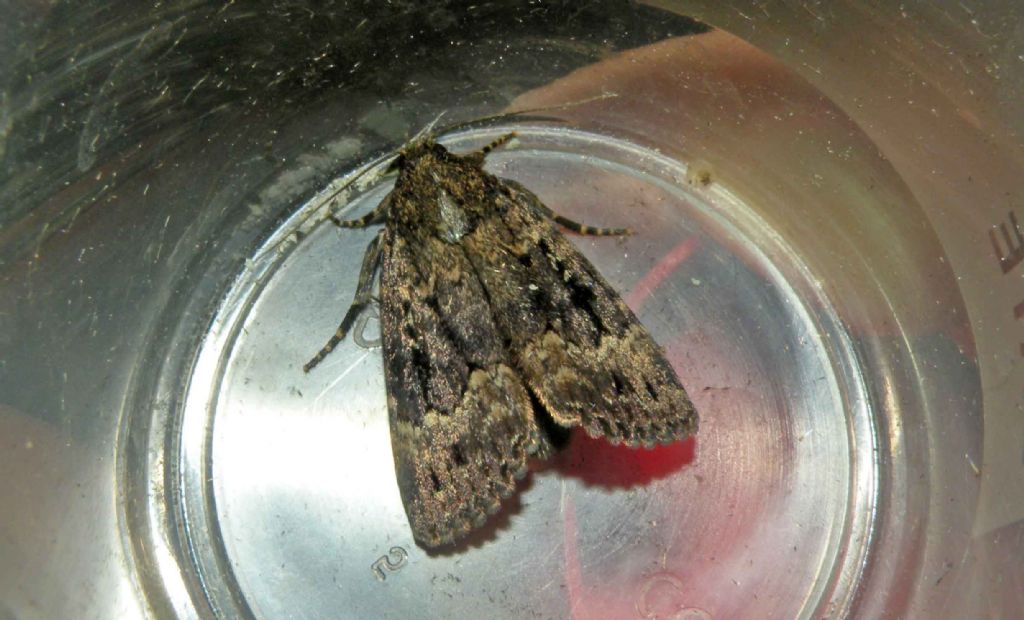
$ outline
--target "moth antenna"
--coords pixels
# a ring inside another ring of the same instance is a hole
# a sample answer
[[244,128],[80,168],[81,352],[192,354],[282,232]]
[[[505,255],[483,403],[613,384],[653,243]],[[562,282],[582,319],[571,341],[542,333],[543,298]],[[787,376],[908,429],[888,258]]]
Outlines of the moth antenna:
[[508,115],[533,114],[533,113],[564,109],[578,106],[597,101],[600,101],[617,97],[619,94],[612,92],[608,92],[598,95],[570,102],[548,106],[543,106],[515,111],[506,113]]
[[328,197],[325,202],[331,203],[343,192],[364,176],[376,169],[382,164],[396,158],[396,154],[389,153],[374,160],[368,164],[361,170],[351,178],[347,180]]
[[[476,125],[496,122],[513,118],[523,118],[527,120],[544,120],[564,123],[564,119],[536,114],[538,113],[565,109],[593,102],[618,97],[617,93],[610,92],[583,99],[557,105],[545,106],[495,114],[447,125],[438,130],[434,135],[440,135],[463,128]],[[439,116],[432,125],[439,121]]]
[[409,145],[417,142],[424,138],[424,136],[429,135],[444,115],[446,114],[446,110],[443,110],[429,123],[425,126],[412,138],[408,141],[406,143],[402,148]]

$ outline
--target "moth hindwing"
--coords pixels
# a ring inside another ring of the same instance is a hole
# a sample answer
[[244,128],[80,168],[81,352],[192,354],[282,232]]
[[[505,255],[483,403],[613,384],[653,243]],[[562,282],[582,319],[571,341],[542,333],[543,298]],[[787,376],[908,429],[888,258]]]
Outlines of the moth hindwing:
[[417,542],[429,548],[454,542],[487,520],[526,472],[529,457],[544,457],[552,453],[552,429],[582,427],[590,435],[637,447],[681,440],[697,430],[698,416],[664,353],[625,304],[585,257],[558,231],[558,225],[586,235],[627,234],[627,230],[591,228],[556,215],[522,185],[483,171],[484,156],[513,137],[510,133],[481,150],[464,155],[453,154],[428,135],[403,147],[392,165],[399,172],[394,188],[373,212],[352,221],[331,220],[341,227],[363,227],[375,222],[384,223],[365,253],[355,298],[334,336],[303,368],[308,372],[336,346],[371,299],[374,277],[380,271],[380,315],[389,416],[397,478],[408,519]]

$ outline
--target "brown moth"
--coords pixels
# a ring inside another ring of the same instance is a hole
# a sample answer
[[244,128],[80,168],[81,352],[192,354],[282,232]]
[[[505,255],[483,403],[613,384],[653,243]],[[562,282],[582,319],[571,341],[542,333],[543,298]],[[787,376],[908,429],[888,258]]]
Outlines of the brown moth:
[[371,300],[374,276],[380,271],[379,302],[389,415],[397,479],[414,538],[422,546],[433,547],[455,542],[486,521],[526,472],[528,458],[550,456],[558,429],[581,426],[589,435],[636,447],[679,441],[697,431],[698,414],[663,352],[619,296],[557,227],[588,235],[622,235],[628,230],[592,228],[558,216],[519,183],[496,177],[482,169],[486,154],[515,137],[510,133],[481,150],[464,155],[453,154],[431,136],[419,137],[402,149],[389,167],[398,173],[394,188],[374,211],[356,220],[332,222],[348,229],[384,223],[365,253],[355,298],[334,336],[303,368],[310,372],[346,335],[358,315]]

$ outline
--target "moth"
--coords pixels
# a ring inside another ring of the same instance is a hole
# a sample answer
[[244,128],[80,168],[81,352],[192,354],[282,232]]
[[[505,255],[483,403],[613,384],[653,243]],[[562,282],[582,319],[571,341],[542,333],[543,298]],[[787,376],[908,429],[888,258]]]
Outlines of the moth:
[[554,451],[560,429],[581,427],[591,436],[634,447],[679,441],[697,431],[698,415],[665,355],[621,298],[558,228],[597,236],[629,234],[629,230],[594,228],[557,215],[521,184],[492,175],[482,168],[487,154],[516,137],[511,132],[478,151],[462,155],[450,152],[431,135],[420,136],[402,148],[387,169],[398,174],[393,190],[371,212],[355,220],[330,219],[342,229],[384,224],[365,251],[354,300],[333,336],[303,368],[308,373],[343,340],[360,312],[372,301],[375,276],[379,273],[379,306],[389,418],[398,485],[414,538],[423,547],[436,547],[458,541],[493,515],[527,471],[528,458],[548,458]]

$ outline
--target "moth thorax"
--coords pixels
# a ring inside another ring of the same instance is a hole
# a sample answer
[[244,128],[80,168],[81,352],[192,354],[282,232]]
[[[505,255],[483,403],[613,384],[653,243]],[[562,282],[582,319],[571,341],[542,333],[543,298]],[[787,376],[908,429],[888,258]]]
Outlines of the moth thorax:
[[444,188],[439,188],[437,202],[438,224],[438,232],[442,239],[450,243],[458,243],[464,235],[468,233],[470,228],[468,219],[464,210],[450,194]]

